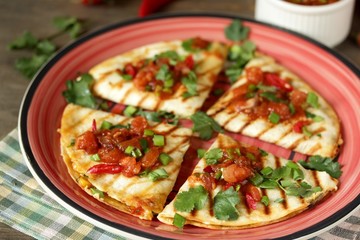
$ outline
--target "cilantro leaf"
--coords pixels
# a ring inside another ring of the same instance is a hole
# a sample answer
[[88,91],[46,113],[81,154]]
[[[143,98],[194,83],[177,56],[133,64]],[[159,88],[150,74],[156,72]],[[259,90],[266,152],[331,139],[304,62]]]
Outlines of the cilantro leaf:
[[95,99],[90,90],[90,88],[92,84],[94,79],[93,78],[90,74],[82,74],[79,78],[79,79],[74,81],[70,80],[66,82],[67,88],[64,92],[63,90],[63,95],[68,103],[72,103],[91,108],[95,108],[96,104],[96,103]]
[[80,34],[83,30],[83,27],[81,21],[74,17],[57,17],[53,19],[53,22],[54,26],[58,28],[59,30],[67,32],[73,38],[75,38],[80,35]]
[[50,55],[55,52],[56,48],[56,47],[51,41],[47,40],[42,40],[37,43],[36,48],[37,53],[40,54]]
[[204,187],[202,185],[198,185],[198,186],[191,188],[187,191],[180,192],[177,196],[174,203],[174,206],[177,211],[187,212],[191,212],[194,209],[200,210],[204,207],[205,203],[208,198],[208,194]]
[[205,153],[204,157],[206,160],[207,165],[209,165],[216,164],[218,160],[222,158],[223,156],[223,151],[219,148],[214,148]]
[[318,97],[315,93],[311,92],[310,91],[307,95],[306,101],[311,107],[315,108],[319,108]]
[[249,29],[248,27],[243,26],[241,21],[236,19],[230,25],[225,28],[225,35],[229,40],[236,41],[240,41],[245,39],[248,37]]
[[183,95],[184,99],[185,98],[197,95],[197,78],[196,74],[192,71],[190,71],[188,75],[185,77],[183,77],[181,81],[184,86],[185,86],[187,90]]
[[12,50],[19,49],[23,49],[25,48],[30,49],[34,48],[37,44],[38,43],[38,39],[32,35],[33,34],[28,31],[25,31],[23,34],[8,45],[8,48]]
[[342,174],[341,168],[340,164],[336,161],[333,161],[333,159],[326,157],[322,157],[318,155],[310,157],[308,163],[303,160],[299,161],[299,162],[303,167],[319,171],[324,171],[328,173],[331,176],[335,178],[339,178]]
[[235,206],[239,203],[240,203],[239,193],[234,190],[232,186],[225,191],[222,191],[218,192],[214,199],[214,213],[216,218],[220,220],[236,220],[239,216],[238,212]]
[[217,122],[206,114],[206,113],[200,111],[190,116],[190,118],[193,123],[193,129],[192,127],[193,132],[195,132],[199,133],[199,137],[204,140],[209,140],[212,136],[214,131],[222,133],[224,131],[223,130]]
[[47,61],[49,57],[45,55],[32,55],[34,56],[20,58],[15,61],[15,68],[21,72],[22,74],[28,78],[32,78],[46,61]]

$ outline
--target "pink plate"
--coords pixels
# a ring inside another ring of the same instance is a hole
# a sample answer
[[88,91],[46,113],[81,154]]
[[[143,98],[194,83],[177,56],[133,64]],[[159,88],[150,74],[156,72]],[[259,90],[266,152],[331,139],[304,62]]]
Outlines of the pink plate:
[[144,44],[165,40],[183,39],[196,36],[225,42],[224,29],[235,16],[211,15],[170,15],[134,20],[109,26],[86,36],[68,46],[58,53],[37,75],[28,89],[22,104],[19,120],[20,135],[22,150],[29,168],[36,179],[49,194],[67,209],[82,218],[113,233],[132,238],[165,238],[188,239],[195,238],[220,239],[224,238],[231,239],[239,238],[248,239],[290,239],[313,236],[329,228],[358,208],[360,201],[360,150],[359,146],[360,126],[360,71],[350,63],[330,49],[303,37],[251,20],[243,20],[244,24],[251,28],[250,39],[255,42],[260,50],[274,57],[281,63],[303,78],[333,106],[341,119],[344,144],[341,150],[339,161],[342,165],[343,174],[340,179],[341,184],[339,190],[325,201],[317,205],[313,208],[285,221],[261,227],[242,230],[211,230],[189,226],[181,230],[163,224],[156,220],[144,221],[117,211],[91,198],[78,187],[70,177],[60,155],[59,135],[57,131],[60,125],[61,116],[66,103],[62,95],[66,80],[74,79],[79,72],[86,72],[91,67],[108,58]]

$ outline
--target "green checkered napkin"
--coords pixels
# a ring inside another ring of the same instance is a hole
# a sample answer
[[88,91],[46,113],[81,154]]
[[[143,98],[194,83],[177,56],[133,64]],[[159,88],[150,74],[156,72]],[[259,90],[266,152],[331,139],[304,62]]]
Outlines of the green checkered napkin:
[[[89,223],[75,216],[49,197],[47,193],[41,188],[32,176],[24,161],[19,145],[18,138],[18,132],[16,128],[0,142],[0,220],[10,226],[26,234],[38,239],[124,239],[123,237],[112,234]],[[357,212],[337,226],[313,239],[315,240],[328,239],[360,239],[360,211]]]

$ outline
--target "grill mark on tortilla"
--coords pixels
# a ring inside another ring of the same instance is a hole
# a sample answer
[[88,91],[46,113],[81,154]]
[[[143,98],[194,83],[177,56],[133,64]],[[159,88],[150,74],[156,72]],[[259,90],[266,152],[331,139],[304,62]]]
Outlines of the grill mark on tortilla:
[[137,105],[140,106],[142,106],[144,101],[149,97],[149,94],[145,94],[144,97],[141,98]]
[[312,133],[311,131],[312,135],[316,135],[321,133],[322,132],[327,130],[323,127],[321,127],[317,129],[312,131]]
[[[285,193],[281,188],[280,190],[282,200],[283,198],[282,205],[284,209],[287,209],[288,207],[287,198]],[[274,155],[276,168],[280,168],[281,167],[281,163],[279,157],[275,156]]]
[[214,200],[212,194],[212,192],[211,191],[207,192],[209,193],[209,198],[208,196],[209,202],[209,214],[212,218],[214,215],[214,209],[213,211],[214,205]]
[[[265,206],[267,205],[264,205],[264,212],[266,215],[270,215],[271,213],[271,208],[270,210],[269,205]],[[267,196],[267,192],[265,188],[264,190],[263,187],[261,190],[262,196]]]
[[235,114],[233,115],[228,117],[228,118],[223,124],[224,128],[226,128],[226,127],[229,123],[230,122],[238,115]]
[[317,143],[307,151],[307,154],[312,154],[322,148],[322,146],[319,142]]
[[180,147],[181,146],[187,142],[188,141],[187,138],[185,138],[180,142],[178,143],[180,144],[178,144],[168,151],[166,152],[169,154],[170,154],[176,150],[178,150]]
[[304,138],[302,138],[304,137],[300,138],[294,141],[288,148],[288,149],[292,150],[296,148],[303,140],[304,142]]
[[321,188],[321,186],[318,176],[317,171],[311,171],[313,179],[315,183],[315,186],[320,186]]

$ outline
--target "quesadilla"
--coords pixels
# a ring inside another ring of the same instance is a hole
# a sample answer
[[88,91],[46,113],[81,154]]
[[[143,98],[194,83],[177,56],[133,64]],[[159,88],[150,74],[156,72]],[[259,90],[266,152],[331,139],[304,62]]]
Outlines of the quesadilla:
[[158,216],[159,221],[168,224],[172,224],[181,227],[185,224],[214,229],[237,229],[254,227],[284,220],[305,210],[332,192],[337,190],[338,181],[325,172],[306,170],[300,165],[292,161],[276,157],[255,147],[244,145],[223,134],[219,134],[216,140],[195,167],[191,175],[181,187],[178,193],[172,202],[168,204]]
[[329,157],[335,157],[339,151],[339,147],[342,143],[339,119],[332,107],[317,93],[307,84],[297,76],[279,64],[272,58],[260,53],[256,53],[255,57],[248,62],[243,72],[238,79],[231,87],[206,113],[227,130],[232,132],[239,133],[281,146],[285,148],[309,155],[319,155]]
[[137,48],[107,60],[92,68],[89,72],[94,77],[95,82],[92,88],[95,95],[101,98],[109,100],[118,103],[140,107],[144,109],[156,111],[162,110],[173,113],[180,116],[188,116],[199,110],[208,96],[211,89],[216,80],[217,75],[222,69],[227,53],[227,48],[224,44],[217,42],[212,42],[199,38],[194,38],[183,41],[178,40],[155,43]]
[[63,113],[60,130],[61,138],[61,152],[69,173],[79,186],[88,193],[99,200],[113,207],[142,219],[151,220],[154,213],[161,212],[166,200],[174,185],[185,153],[189,146],[190,129],[182,128],[162,123],[155,124],[147,121],[142,117],[137,117],[133,119],[110,113],[82,107],[72,104],[68,104]]

